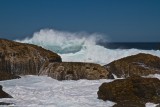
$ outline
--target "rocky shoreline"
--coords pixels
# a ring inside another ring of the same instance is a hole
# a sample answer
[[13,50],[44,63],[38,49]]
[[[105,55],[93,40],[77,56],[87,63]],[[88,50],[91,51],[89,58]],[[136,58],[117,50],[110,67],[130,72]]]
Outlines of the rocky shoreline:
[[[99,99],[103,99],[104,101],[109,100],[118,103],[114,107],[144,107],[147,102],[160,103],[160,80],[153,78],[143,78],[139,76],[146,76],[150,74],[160,74],[160,58],[149,54],[142,53],[135,55],[130,56],[114,61],[106,65],[102,66],[98,64],[91,63],[77,62],[63,62],[61,57],[55,53],[38,46],[30,44],[25,44],[12,41],[3,39],[0,39],[0,79],[1,81],[20,78],[20,76],[25,75],[46,75],[54,79],[61,80],[73,80],[86,79],[90,80],[105,79],[114,79],[114,75],[119,78],[123,78],[125,79],[116,80],[110,83],[104,83],[99,87],[98,96]],[[0,98],[6,98],[7,95],[11,99],[13,97],[9,95],[2,90],[2,86],[0,85],[1,88],[0,93]],[[0,105],[7,104],[9,103],[0,102]]]

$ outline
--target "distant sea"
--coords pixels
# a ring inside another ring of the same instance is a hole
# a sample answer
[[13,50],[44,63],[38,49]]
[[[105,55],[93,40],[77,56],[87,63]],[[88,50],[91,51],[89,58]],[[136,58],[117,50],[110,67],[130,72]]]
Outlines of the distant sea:
[[105,48],[112,49],[134,49],[149,50],[160,50],[160,42],[111,42],[109,43],[99,43],[99,45],[101,45],[105,47]]

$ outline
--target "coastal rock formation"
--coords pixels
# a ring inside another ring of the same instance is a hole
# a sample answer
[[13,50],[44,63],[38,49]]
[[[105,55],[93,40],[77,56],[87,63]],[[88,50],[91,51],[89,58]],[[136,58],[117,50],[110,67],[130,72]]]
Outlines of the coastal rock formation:
[[[108,100],[119,103],[114,107],[120,107],[120,105],[123,105],[123,107],[127,107],[127,104],[131,106],[128,107],[135,107],[130,105],[141,105],[136,107],[142,107],[148,102],[156,103],[160,103],[160,80],[156,78],[141,78],[143,77],[133,75],[133,76],[130,77],[126,79],[122,79],[116,80],[112,82],[108,83],[104,83],[99,87],[99,91],[97,92],[98,96],[98,98],[104,100],[104,101]],[[127,103],[124,103],[125,102]]]
[[61,62],[61,57],[55,53],[52,52],[48,50],[46,50],[41,47],[35,45],[29,44],[20,43],[8,40],[2,39],[0,39],[0,72],[7,72],[13,74],[22,75],[29,74],[33,75],[38,74],[41,67],[44,63],[49,62]]
[[0,81],[4,80],[17,79],[21,78],[21,77],[7,72],[0,72]]
[[3,87],[0,85],[0,98],[14,98],[7,93],[2,90]]
[[108,74],[108,72],[104,67],[99,65],[99,64],[88,63],[74,62],[64,62],[60,63],[50,63],[45,65],[45,63],[41,70],[40,75],[47,75],[55,79],[60,80],[70,80],[87,79],[91,80],[98,79],[106,79]]
[[151,74],[160,73],[160,58],[156,56],[150,55],[151,54],[140,53],[140,54],[129,56],[112,62],[106,65],[105,64],[106,69],[110,72],[110,78],[112,74],[114,74],[118,77],[120,78],[120,77],[124,78],[137,74],[135,75],[145,76]]

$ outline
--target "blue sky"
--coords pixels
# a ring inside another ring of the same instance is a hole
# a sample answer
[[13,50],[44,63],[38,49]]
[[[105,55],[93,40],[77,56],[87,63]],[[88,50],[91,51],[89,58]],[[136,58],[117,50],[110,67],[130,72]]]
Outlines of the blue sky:
[[85,31],[91,33],[96,32],[101,33],[109,37],[111,41],[118,42],[160,42],[160,0],[0,0],[0,38],[13,39],[17,38],[21,39],[27,36],[31,36],[35,32],[39,31],[40,29],[47,28],[53,28],[59,30],[74,32]]

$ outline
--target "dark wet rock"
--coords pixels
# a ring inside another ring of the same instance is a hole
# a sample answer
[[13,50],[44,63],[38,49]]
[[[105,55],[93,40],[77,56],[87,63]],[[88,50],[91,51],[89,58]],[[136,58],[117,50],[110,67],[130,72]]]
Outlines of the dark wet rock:
[[0,81],[4,80],[17,79],[22,78],[20,76],[16,75],[6,72],[0,72]]
[[109,78],[107,79],[115,79],[112,73],[110,71],[107,77]]
[[70,80],[87,79],[91,80],[100,79],[106,79],[108,74],[108,72],[104,67],[99,65],[99,64],[88,63],[74,62],[64,62],[60,63],[49,63],[43,66],[41,70],[40,75],[47,75],[55,79],[60,80]]
[[0,105],[11,105],[12,103],[0,102]]
[[61,57],[55,53],[52,52],[48,50],[44,49],[41,47],[35,45],[29,44],[20,43],[8,40],[2,39],[0,39],[0,72],[6,72],[11,74],[24,75],[28,74],[33,75],[34,75],[38,74],[41,67],[44,63],[49,62],[61,62]]
[[3,87],[0,85],[0,98],[14,98],[12,96],[2,90]]
[[121,77],[125,78],[130,76],[133,75],[147,76],[147,75],[152,74],[160,73],[160,58],[156,56],[150,55],[151,54],[140,53],[140,54],[129,56],[112,62],[106,65],[105,66],[106,69],[110,72],[110,76],[109,77],[113,75],[111,74],[115,74],[115,75],[120,78]]
[[108,83],[104,83],[99,87],[99,91],[97,92],[98,96],[98,98],[104,100],[104,101],[108,100],[119,103],[120,101],[120,106],[124,101],[128,103],[139,104],[146,104],[147,102],[158,103],[160,102],[160,80],[156,78],[141,78],[143,77],[133,75],[133,76],[130,77],[126,79],[122,79],[116,80],[112,82]]
[[123,102],[119,102],[112,107],[145,107],[145,104],[139,102],[127,101],[121,101]]

